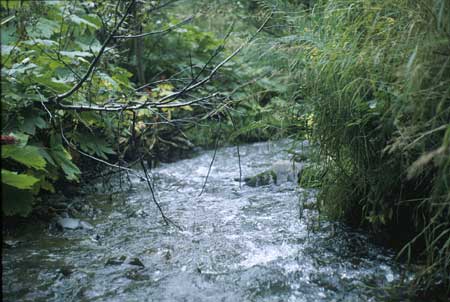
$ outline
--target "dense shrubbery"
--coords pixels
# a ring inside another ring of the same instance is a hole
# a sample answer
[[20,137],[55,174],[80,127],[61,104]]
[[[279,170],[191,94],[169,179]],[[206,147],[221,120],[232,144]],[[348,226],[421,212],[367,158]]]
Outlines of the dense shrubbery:
[[[129,2],[124,1],[117,4],[107,1],[96,3],[88,1],[1,1],[2,26],[1,30],[2,62],[2,144],[10,143],[2,146],[2,213],[8,215],[19,214],[24,216],[29,214],[35,202],[35,197],[42,190],[53,192],[59,189],[53,186],[60,179],[77,182],[81,177],[80,165],[90,156],[125,166],[127,161],[143,156],[148,159],[170,159],[168,150],[191,147],[182,130],[197,116],[206,114],[212,107],[207,104],[161,108],[153,108],[113,113],[91,110],[71,110],[63,108],[51,100],[56,96],[66,93],[85,75],[104,42],[126,9]],[[77,92],[64,101],[65,105],[91,105],[126,104],[157,100],[183,87],[201,70],[205,69],[198,79],[204,78],[220,58],[222,41],[209,32],[203,31],[194,25],[177,26],[181,21],[166,10],[158,9],[158,2],[149,2],[132,8],[132,14],[117,31],[117,35],[127,35],[145,32],[164,31],[170,27],[175,28],[166,34],[154,34],[136,43],[135,39],[126,40],[122,43],[111,43],[88,79]],[[191,91],[184,98],[189,99],[206,95],[213,90],[213,86],[204,85],[202,91]],[[135,89],[146,81],[153,83],[142,89]],[[204,65],[215,54],[214,60],[204,69]]]
[[291,34],[277,40],[291,52],[289,60],[295,75],[293,80],[298,86],[298,94],[304,96],[305,107],[313,114],[313,138],[320,146],[320,161],[327,171],[321,185],[320,200],[323,208],[329,216],[343,219],[355,225],[365,225],[397,242],[403,256],[415,255],[427,262],[418,279],[425,287],[442,282],[450,287],[450,36],[450,2],[441,0],[427,1],[358,1],[331,0],[317,2],[313,8],[299,13],[295,18],[290,15]]

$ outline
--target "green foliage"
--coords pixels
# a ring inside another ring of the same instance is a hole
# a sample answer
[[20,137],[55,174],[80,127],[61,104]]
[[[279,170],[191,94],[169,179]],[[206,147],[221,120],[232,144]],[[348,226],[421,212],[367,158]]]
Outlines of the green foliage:
[[40,153],[38,148],[34,146],[27,145],[22,147],[13,145],[7,145],[2,147],[2,159],[10,158],[26,166],[26,167],[33,168],[39,170],[45,170],[46,162],[44,158]]
[[[35,197],[43,189],[54,193],[53,183],[63,175],[68,181],[78,181],[81,172],[73,162],[71,156],[61,141],[56,138],[55,130],[59,128],[71,127],[73,116],[60,111],[50,112],[46,105],[48,98],[56,94],[67,91],[75,82],[74,73],[81,74],[85,71],[89,63],[86,59],[93,56],[99,43],[95,36],[95,30],[99,28],[100,23],[99,18],[68,2],[46,2],[2,1],[1,16],[12,15],[16,17],[4,19],[1,30],[2,58],[2,134],[9,133],[17,139],[15,144],[2,146],[2,164],[8,169],[2,170],[3,213],[7,215],[19,214],[24,216],[30,213]],[[82,44],[83,41],[92,41],[91,46]],[[103,82],[95,88],[101,90]],[[70,39],[70,35],[77,38]],[[92,84],[91,89],[96,87]],[[72,13],[68,14],[69,9]]]
[[417,280],[426,288],[441,282],[450,287],[450,238],[449,233],[450,197],[449,193],[450,161],[449,135],[450,107],[450,54],[449,50],[450,8],[447,1],[389,1],[375,2],[367,0],[350,1],[342,0],[321,1],[310,11],[299,11],[297,16],[286,19],[291,30],[275,42],[274,54],[287,57],[292,68],[292,82],[297,84],[296,94],[303,96],[298,101],[305,102],[305,109],[310,112],[313,123],[312,138],[319,143],[321,154],[319,163],[327,168],[321,183],[320,203],[330,217],[343,219],[353,224],[370,226],[375,232],[383,232],[404,246],[400,254],[411,255],[414,249],[427,264]]
[[38,179],[30,175],[26,174],[17,174],[17,173],[2,169],[2,182],[10,186],[20,189],[31,189],[33,186],[38,180]]
[[[54,182],[69,181],[80,182],[82,168],[87,166],[80,156],[92,156],[103,160],[121,162],[143,155],[152,160],[177,148],[190,148],[190,142],[185,138],[182,129],[186,124],[177,125],[177,121],[184,121],[203,114],[211,108],[198,109],[188,106],[156,110],[142,109],[135,114],[126,111],[113,114],[91,111],[62,110],[49,100],[59,94],[69,91],[87,71],[93,59],[98,53],[108,33],[115,25],[117,9],[122,12],[128,3],[124,1],[117,6],[105,1],[96,3],[73,1],[1,1],[0,12],[2,20],[1,35],[2,135],[9,134],[16,138],[15,144],[2,146],[2,162],[6,168],[2,174],[3,200],[3,213],[7,215],[26,215],[30,212],[37,196],[42,190],[55,192]],[[67,105],[104,105],[111,101],[117,104],[129,104],[134,98],[138,102],[153,100],[166,96],[183,87],[201,70],[212,55],[220,51],[223,41],[211,32],[206,31],[193,23],[174,29],[170,34],[149,36],[145,39],[120,41],[117,47],[108,47],[89,79],[76,93],[62,102]],[[132,11],[133,17],[128,17],[118,34],[130,34],[163,30],[183,20],[174,13],[157,10],[149,16],[146,12],[154,7],[155,2],[139,3]],[[208,85],[205,92],[190,92],[190,97],[203,96],[215,87]],[[137,85],[160,80],[142,91],[135,91]],[[215,62],[211,62],[200,76],[206,76]],[[172,76],[183,80],[169,82],[164,80]]]

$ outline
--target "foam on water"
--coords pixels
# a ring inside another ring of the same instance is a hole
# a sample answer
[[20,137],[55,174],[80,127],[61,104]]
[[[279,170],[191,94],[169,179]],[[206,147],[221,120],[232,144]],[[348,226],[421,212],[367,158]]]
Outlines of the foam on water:
[[[154,204],[145,182],[132,178],[133,188],[125,194],[118,194],[110,201],[110,190],[89,195],[79,199],[93,204],[103,212],[95,217],[80,217],[94,225],[95,230],[76,229],[63,232],[50,231],[46,228],[27,229],[18,239],[21,243],[3,252],[3,292],[5,301],[228,301],[385,301],[377,288],[398,280],[403,269],[393,261],[390,252],[370,244],[362,234],[323,222],[318,226],[316,213],[310,210],[301,211],[299,196],[305,196],[313,203],[314,192],[297,188],[295,182],[285,180],[279,183],[255,188],[239,185],[239,166],[235,147],[218,149],[215,162],[203,194],[199,197],[214,151],[205,152],[197,157],[162,166],[152,171],[158,198],[164,210],[170,218],[183,227],[183,232],[164,225]],[[243,176],[251,176],[270,169],[276,161],[289,161],[289,154],[284,151],[292,145],[288,140],[272,143],[259,143],[241,146],[240,150]],[[120,265],[104,265],[111,257],[137,257],[146,266],[142,268],[124,263]],[[70,273],[60,273],[66,267],[70,267]],[[94,231],[98,236],[99,240],[92,240]],[[292,172],[278,171],[279,175]]]

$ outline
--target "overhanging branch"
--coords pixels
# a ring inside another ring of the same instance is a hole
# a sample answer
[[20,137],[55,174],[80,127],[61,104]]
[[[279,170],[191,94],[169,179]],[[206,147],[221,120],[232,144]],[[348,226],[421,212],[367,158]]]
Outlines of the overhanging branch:
[[193,16],[190,16],[182,21],[166,29],[157,31],[150,32],[134,35],[118,35],[113,37],[113,38],[120,39],[133,39],[142,38],[147,36],[163,34],[170,32],[179,27],[189,22],[193,19]]
[[[191,82],[180,90],[167,95],[157,100],[151,100],[139,103],[133,102],[126,104],[115,103],[107,105],[65,105],[57,101],[57,106],[62,109],[69,110],[92,111],[116,112],[121,111],[131,111],[149,108],[173,108],[186,106],[220,95],[216,93],[207,97],[201,98],[183,103],[169,104],[181,96],[201,86],[210,81],[217,72],[221,68],[241,51],[247,44],[251,42],[254,38],[265,26],[272,16],[270,14],[258,29],[246,42],[241,45],[222,61],[214,67],[206,77],[195,83]],[[81,81],[68,92],[60,96],[63,98],[57,100],[63,99],[69,96],[79,89],[89,76],[89,69],[88,71]],[[93,69],[96,62],[104,51],[103,46],[102,49],[94,60],[90,67]],[[132,5],[131,3],[127,10],[128,13]],[[108,40],[111,40],[112,35],[109,36]],[[124,21],[123,17],[120,23]],[[106,49],[106,43],[104,45]]]
[[127,17],[131,10],[131,9],[135,3],[135,0],[131,0],[124,14],[111,33],[108,37],[104,42],[100,50],[91,63],[88,69],[80,81],[75,84],[70,90],[64,93],[60,94],[52,99],[58,104],[64,99],[69,97],[79,90],[86,81],[90,76],[94,69],[96,65],[105,51],[106,48],[109,43]]

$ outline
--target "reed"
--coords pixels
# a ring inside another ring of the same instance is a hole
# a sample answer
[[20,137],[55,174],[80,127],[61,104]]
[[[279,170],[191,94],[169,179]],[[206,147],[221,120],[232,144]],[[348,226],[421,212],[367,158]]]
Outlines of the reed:
[[323,210],[331,217],[341,219],[356,225],[364,225],[398,243],[401,256],[424,260],[424,265],[416,280],[417,288],[427,289],[436,284],[444,284],[450,291],[450,2],[443,0],[401,0],[369,1],[328,0],[317,3],[311,10],[301,13],[297,19],[297,37],[302,38],[297,54],[292,60],[298,71],[299,90],[305,97],[304,102],[310,106],[314,121],[312,138],[320,144],[320,161],[328,170],[322,181],[320,199]]

